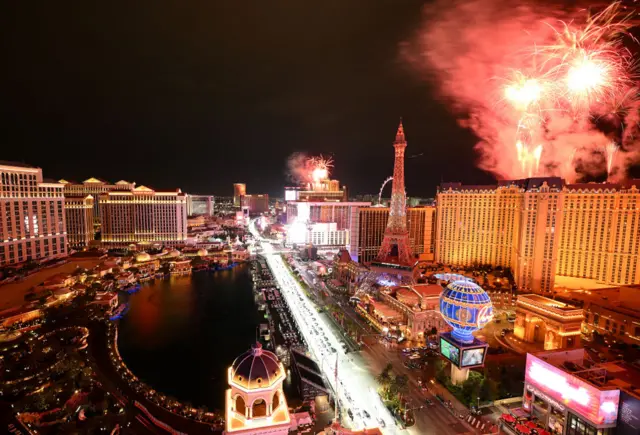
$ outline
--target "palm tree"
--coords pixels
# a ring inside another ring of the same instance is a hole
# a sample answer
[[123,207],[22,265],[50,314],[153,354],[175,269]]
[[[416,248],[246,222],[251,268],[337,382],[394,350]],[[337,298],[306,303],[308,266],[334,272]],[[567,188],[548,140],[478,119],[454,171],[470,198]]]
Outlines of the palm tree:
[[400,375],[396,376],[391,386],[391,390],[395,393],[396,393],[400,396],[408,390],[408,376],[404,375]]
[[378,376],[376,376],[376,381],[379,383],[383,390],[387,390],[391,384],[393,379],[392,380],[391,372],[393,368],[392,364],[390,363],[389,362]]

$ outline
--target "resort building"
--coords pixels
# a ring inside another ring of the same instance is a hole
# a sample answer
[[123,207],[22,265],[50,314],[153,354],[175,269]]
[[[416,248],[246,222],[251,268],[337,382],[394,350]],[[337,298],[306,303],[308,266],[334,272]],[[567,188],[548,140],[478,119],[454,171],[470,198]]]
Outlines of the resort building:
[[249,215],[259,214],[269,211],[269,194],[253,194],[249,195],[245,194],[242,198],[241,203],[242,208],[247,210]]
[[236,183],[232,186],[234,186],[233,205],[237,207],[241,206],[242,197],[246,195],[246,184],[242,183]]
[[113,191],[102,194],[99,200],[102,219],[102,244],[106,247],[123,247],[132,244],[143,244],[176,245],[185,243],[187,236],[187,220],[186,195],[179,190],[163,192],[157,191],[144,186],[139,186],[129,191]]
[[187,194],[187,212],[188,216],[213,216],[214,214],[215,200],[214,196],[198,195]]
[[634,285],[595,290],[579,290],[569,293],[567,297],[582,304],[585,317],[582,329],[583,334],[590,335],[596,333],[631,345],[640,343],[640,285]]
[[65,220],[63,185],[57,182],[43,180],[42,169],[24,164],[0,161],[0,265],[15,264],[30,260],[40,261],[67,255],[67,238]]
[[114,184],[112,184],[100,179],[92,177],[80,183],[73,183],[63,179],[58,182],[64,185],[64,196],[77,197],[85,197],[90,194],[94,200],[93,211],[94,225],[99,226],[101,222],[101,217],[99,203],[99,195],[112,191],[130,191],[135,188],[136,183],[132,183],[127,181],[121,180]]
[[69,247],[75,249],[83,249],[88,247],[90,243],[95,239],[94,224],[94,198],[90,195],[83,196],[66,196],[64,202],[67,231],[67,236]]
[[435,258],[437,262],[452,265],[486,264],[511,268],[517,286],[522,290],[546,293],[553,292],[556,275],[591,280],[607,284],[624,285],[640,283],[640,180],[616,183],[565,184],[564,180],[555,177],[500,181],[497,185],[483,186],[465,186],[459,183],[445,183],[441,185],[437,197]]
[[439,332],[446,332],[451,329],[442,318],[439,309],[439,303],[442,286],[435,284],[417,284],[380,289],[378,301],[368,296],[358,305],[358,311],[374,324],[381,331],[391,331],[408,339],[420,342],[424,340],[433,327]]
[[[389,207],[364,207],[359,209],[357,238],[355,238],[351,249],[352,255],[358,262],[367,264],[373,261],[378,254],[382,243],[389,216]],[[406,211],[407,226],[409,233],[409,243],[412,252],[424,260],[433,261],[434,257],[435,216],[436,208],[431,206],[408,207]]]
[[356,258],[357,252],[359,210],[365,207],[369,207],[371,203],[363,202],[336,202],[290,201],[287,205],[287,220],[288,226],[286,238],[288,244],[312,244],[319,249],[342,248],[347,248],[352,258]]

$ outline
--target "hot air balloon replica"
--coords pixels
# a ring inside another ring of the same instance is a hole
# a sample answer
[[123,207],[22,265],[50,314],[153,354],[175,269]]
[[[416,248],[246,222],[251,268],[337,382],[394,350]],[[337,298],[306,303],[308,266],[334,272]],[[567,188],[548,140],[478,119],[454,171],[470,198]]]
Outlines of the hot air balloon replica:
[[442,356],[451,362],[451,380],[454,385],[464,382],[468,377],[470,368],[483,367],[488,344],[475,337],[473,333],[482,328],[493,319],[493,307],[489,296],[476,282],[465,280],[458,280],[448,284],[441,293],[439,305],[441,314],[446,323],[452,327],[453,331],[440,334],[440,352]]

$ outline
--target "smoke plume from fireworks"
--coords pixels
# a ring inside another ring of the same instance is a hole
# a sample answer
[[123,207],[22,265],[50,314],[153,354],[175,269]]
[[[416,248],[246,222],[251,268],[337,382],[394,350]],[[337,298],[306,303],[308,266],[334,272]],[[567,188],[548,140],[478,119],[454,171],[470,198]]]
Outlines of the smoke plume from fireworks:
[[597,13],[519,0],[505,4],[496,0],[437,0],[424,10],[424,26],[415,38],[403,45],[403,55],[420,73],[435,81],[441,94],[464,126],[472,129],[480,140],[476,147],[480,156],[479,166],[501,179],[551,175],[561,176],[570,181],[606,173],[612,179],[625,177],[628,166],[640,160],[638,133],[638,91],[635,85],[635,61],[624,44],[632,39],[626,33],[630,24],[617,3]]
[[333,166],[333,159],[321,156],[309,156],[303,153],[294,153],[287,160],[288,174],[292,181],[299,184],[308,183],[316,183],[328,179],[330,174],[330,170]]

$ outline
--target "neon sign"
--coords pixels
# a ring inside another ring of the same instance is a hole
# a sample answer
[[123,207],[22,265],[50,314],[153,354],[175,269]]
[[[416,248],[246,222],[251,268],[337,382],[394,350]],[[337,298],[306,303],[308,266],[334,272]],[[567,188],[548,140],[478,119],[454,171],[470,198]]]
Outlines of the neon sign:
[[590,398],[588,393],[584,388],[580,387],[577,388],[569,384],[563,375],[550,370],[535,361],[529,366],[528,374],[534,381],[546,384],[547,387],[560,394],[562,398],[571,400],[586,406],[589,404]]
[[594,424],[599,425],[606,425],[615,423],[617,418],[620,391],[616,389],[601,390],[576,376],[566,372],[528,353],[525,374],[525,382],[532,387],[526,387],[548,403],[554,403],[549,398],[558,403],[562,403]]

